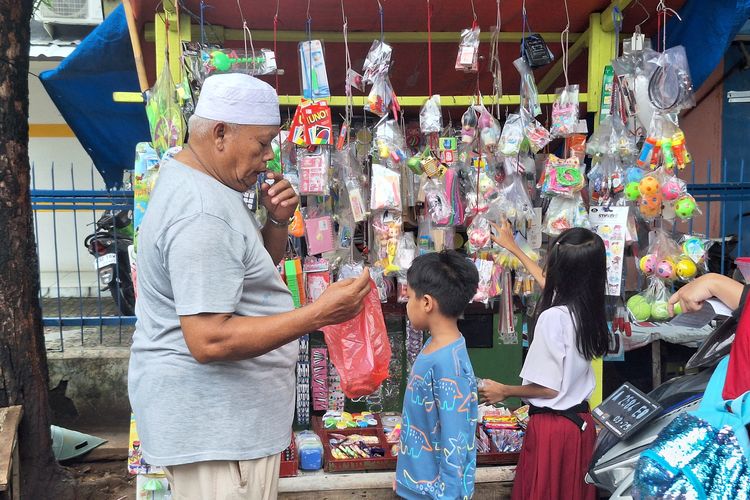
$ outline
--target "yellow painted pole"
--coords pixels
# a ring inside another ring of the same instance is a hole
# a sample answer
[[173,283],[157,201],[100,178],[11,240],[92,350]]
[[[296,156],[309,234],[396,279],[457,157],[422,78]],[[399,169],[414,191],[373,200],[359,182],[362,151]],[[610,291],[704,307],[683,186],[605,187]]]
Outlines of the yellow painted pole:
[[178,84],[182,79],[181,66],[182,47],[181,42],[191,40],[192,32],[189,14],[180,14],[178,23],[178,14],[173,0],[164,0],[164,12],[156,12],[155,17],[154,38],[156,54],[156,72],[158,77],[164,66],[167,44],[169,48],[169,66],[173,81]]
[[[589,112],[595,112],[596,116],[594,121],[595,127],[598,127],[601,99],[601,95],[604,67],[610,63],[614,55],[615,41],[615,32],[603,30],[603,14],[591,14],[588,32],[589,36],[588,81],[587,87],[588,95],[587,108]],[[603,389],[603,359],[595,359],[592,363],[595,375],[596,386],[590,400],[591,408],[598,406],[602,401]]]
[[[603,31],[601,14],[590,14],[589,37],[588,82],[587,90],[589,98],[587,104],[587,111],[598,113],[601,102],[601,95],[604,69],[606,65],[610,64],[615,52],[615,36],[614,32]],[[598,114],[595,122],[598,123]]]
[[[205,29],[207,42],[242,41],[244,32],[240,29],[233,29],[220,26],[213,26]],[[386,32],[386,41],[392,43],[424,43],[427,39],[427,32]],[[296,42],[308,40],[305,31],[289,30],[282,30],[277,32],[277,42]],[[350,32],[347,36],[348,43],[365,43],[370,44],[374,40],[380,38],[380,32]],[[460,39],[460,32],[432,32],[432,43],[458,43]],[[315,31],[315,37],[325,42],[343,43],[343,32],[329,31]],[[253,42],[268,42],[273,41],[273,30],[252,30]],[[500,43],[519,43],[523,36],[523,32],[500,32]],[[147,23],[144,30],[145,41],[152,43],[155,39],[155,24]],[[551,43],[559,42],[561,33],[543,32],[542,36]],[[192,26],[192,39],[200,39],[200,26]],[[483,31],[480,35],[480,42],[490,42],[491,33]],[[583,33],[570,33],[569,38],[571,42],[576,41],[582,37]]]
[[[441,107],[466,107],[477,102],[475,96],[451,96],[441,95]],[[483,104],[488,105],[498,104],[503,105],[519,105],[520,99],[518,95],[504,95],[497,103],[493,96],[483,96]],[[127,103],[142,102],[143,98],[142,94],[135,92],[113,92],[113,101]],[[429,96],[398,96],[399,105],[403,107],[420,107],[425,103]],[[295,106],[299,104],[302,96],[296,95],[280,95],[279,100],[281,106]],[[325,99],[331,107],[347,106],[347,98],[343,96],[332,96]],[[541,103],[548,104],[552,103],[556,96],[552,94],[543,94],[539,96]],[[353,101],[353,106],[364,106],[366,102],[365,96],[354,96]],[[587,102],[588,96],[585,92],[579,95],[580,102]]]

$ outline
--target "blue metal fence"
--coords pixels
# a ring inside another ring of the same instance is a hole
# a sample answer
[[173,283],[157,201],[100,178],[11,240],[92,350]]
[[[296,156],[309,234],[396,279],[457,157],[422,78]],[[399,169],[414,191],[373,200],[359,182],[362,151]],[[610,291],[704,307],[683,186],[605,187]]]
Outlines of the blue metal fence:
[[[93,257],[84,246],[84,240],[87,235],[96,231],[96,222],[105,210],[133,210],[133,190],[108,191],[102,189],[102,183],[92,165],[89,170],[74,167],[64,168],[52,164],[48,169],[32,165],[32,186],[31,197],[41,281],[40,296],[47,349],[62,351],[74,341],[82,346],[101,345],[111,346],[128,344],[135,320],[135,316],[121,316],[118,304],[109,291],[101,289]],[[119,287],[119,268],[115,265],[115,286]]]

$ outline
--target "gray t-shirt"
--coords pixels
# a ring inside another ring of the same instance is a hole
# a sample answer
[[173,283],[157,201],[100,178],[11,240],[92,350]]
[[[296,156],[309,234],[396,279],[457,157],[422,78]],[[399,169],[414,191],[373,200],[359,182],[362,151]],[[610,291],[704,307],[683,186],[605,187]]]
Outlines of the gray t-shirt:
[[294,409],[294,369],[298,348],[295,342],[253,359],[200,364],[190,354],[180,327],[179,316],[203,313],[232,313],[243,316],[268,316],[293,310],[293,300],[264,245],[257,220],[243,202],[242,195],[212,178],[175,160],[163,164],[139,232],[137,262],[137,323],[132,345],[128,379],[130,400],[135,416],[144,457],[149,464],[165,466],[213,460],[248,460],[277,454],[289,445]]

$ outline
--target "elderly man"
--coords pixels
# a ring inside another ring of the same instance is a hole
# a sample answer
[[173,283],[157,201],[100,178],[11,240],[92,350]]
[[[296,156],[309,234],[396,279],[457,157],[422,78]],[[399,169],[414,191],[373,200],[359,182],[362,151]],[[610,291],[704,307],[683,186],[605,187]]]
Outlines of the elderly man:
[[315,303],[295,310],[291,296],[275,267],[286,250],[288,222],[299,200],[289,183],[273,173],[266,176],[276,182],[261,184],[261,203],[268,211],[267,223],[261,228],[243,202],[242,193],[253,187],[273,155],[271,141],[277,135],[280,122],[277,93],[268,84],[245,74],[213,75],[205,81],[194,115],[189,122],[190,140],[183,150],[163,165],[139,234],[137,323],[129,369],[129,393],[146,461],[165,468],[175,499],[275,499],[280,453],[289,445],[294,409],[294,369],[298,348],[294,340],[325,325],[343,322],[358,313],[370,286],[366,270],[359,278],[333,284]]

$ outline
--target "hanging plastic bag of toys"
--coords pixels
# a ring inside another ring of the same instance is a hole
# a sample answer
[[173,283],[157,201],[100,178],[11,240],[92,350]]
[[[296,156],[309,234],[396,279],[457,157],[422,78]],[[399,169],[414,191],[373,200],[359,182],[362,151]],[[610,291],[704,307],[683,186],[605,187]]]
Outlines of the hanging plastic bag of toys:
[[477,25],[468,29],[464,29],[461,33],[461,39],[455,65],[455,70],[467,73],[474,73],[478,72],[478,62],[480,38],[480,29]]
[[549,133],[556,137],[565,137],[576,132],[578,128],[579,112],[579,86],[574,84],[562,88],[557,90],[555,100],[552,107],[552,125]]
[[442,115],[440,101],[440,96],[436,94],[430,97],[421,108],[420,113],[420,128],[422,133],[426,134],[442,132]]

